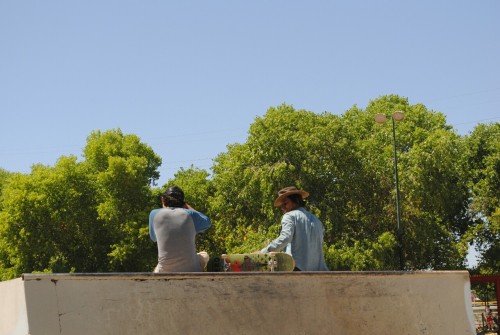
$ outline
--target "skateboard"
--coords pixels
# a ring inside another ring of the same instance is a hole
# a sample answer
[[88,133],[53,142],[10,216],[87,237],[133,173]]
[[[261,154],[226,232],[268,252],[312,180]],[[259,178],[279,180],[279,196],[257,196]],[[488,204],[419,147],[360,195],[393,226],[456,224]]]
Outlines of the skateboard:
[[207,267],[207,271],[214,272],[268,272],[289,271],[293,271],[295,263],[291,255],[281,252],[273,252],[269,253],[263,254],[258,253],[254,254],[224,254],[219,257],[213,257]]

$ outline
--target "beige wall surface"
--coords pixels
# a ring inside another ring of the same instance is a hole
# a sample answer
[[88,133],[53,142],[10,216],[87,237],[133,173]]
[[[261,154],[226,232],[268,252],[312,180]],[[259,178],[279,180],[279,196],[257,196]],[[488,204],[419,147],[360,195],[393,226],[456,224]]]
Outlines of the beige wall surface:
[[10,334],[14,335],[21,334],[28,334],[28,326],[26,308],[24,287],[24,283],[21,278],[8,281],[0,282],[0,334]]
[[[28,320],[30,334],[239,334],[392,334],[419,335],[474,334],[470,290],[469,274],[465,271],[439,272],[337,272],[235,273],[161,274],[139,273],[105,274],[63,274],[23,275],[23,287],[18,284],[20,279],[16,279],[14,284],[7,282],[0,283],[0,294],[4,292],[4,284],[15,286],[15,290],[25,289],[26,303],[24,320]],[[10,318],[24,319],[19,313],[9,312]],[[18,305],[10,303],[1,310],[17,309]],[[20,332],[7,332],[1,327],[0,334],[29,334]],[[8,324],[21,324],[25,321],[8,320]]]

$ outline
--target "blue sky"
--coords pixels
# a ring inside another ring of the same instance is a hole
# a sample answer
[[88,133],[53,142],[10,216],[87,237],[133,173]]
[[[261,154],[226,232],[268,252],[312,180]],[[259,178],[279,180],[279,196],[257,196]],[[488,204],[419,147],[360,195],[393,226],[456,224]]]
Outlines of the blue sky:
[[209,170],[213,158],[225,151],[227,144],[245,141],[249,127],[256,117],[264,115],[268,108],[286,103],[298,109],[341,114],[354,105],[365,108],[369,101],[387,94],[397,94],[409,99],[410,104],[422,103],[430,109],[444,113],[448,121],[462,136],[468,133],[479,123],[500,122],[500,0],[470,1],[281,1],[90,1],[1,1],[0,8],[0,167],[10,171],[29,173],[31,165],[38,163],[53,166],[61,155],[75,155],[80,157],[88,135],[93,131],[120,128],[125,133],[136,134],[163,159],[159,184],[163,184],[181,167],[193,166]]
[[467,134],[478,122],[500,122],[500,4],[498,0],[477,1],[439,1],[306,1],[185,1],[174,3],[166,1],[92,1],[78,2],[56,1],[3,1],[0,5],[0,167],[10,171],[29,172],[33,163],[53,165],[60,156],[72,154],[80,157],[88,135],[93,131],[120,128],[126,133],[136,134],[163,158],[160,183],[166,182],[181,167],[195,166],[209,170],[214,156],[225,151],[227,144],[245,141],[250,124],[270,107],[284,103],[319,113],[325,111],[341,114],[354,105],[365,108],[369,101],[386,94],[396,94],[408,98],[411,104],[422,103],[430,109],[444,113],[460,134]]

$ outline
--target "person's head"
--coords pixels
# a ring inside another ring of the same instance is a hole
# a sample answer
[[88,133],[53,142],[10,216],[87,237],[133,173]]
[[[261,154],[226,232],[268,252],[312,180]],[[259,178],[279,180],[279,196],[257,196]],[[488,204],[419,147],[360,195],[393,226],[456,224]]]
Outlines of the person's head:
[[170,186],[162,196],[162,203],[164,207],[184,207],[185,205],[184,197],[184,193],[181,188],[180,188],[176,186],[172,186],[171,188]]
[[296,209],[305,205],[304,199],[308,197],[309,193],[305,191],[297,189],[294,185],[283,189],[278,192],[278,198],[274,201],[274,205],[280,207],[283,213],[286,213],[292,210]]

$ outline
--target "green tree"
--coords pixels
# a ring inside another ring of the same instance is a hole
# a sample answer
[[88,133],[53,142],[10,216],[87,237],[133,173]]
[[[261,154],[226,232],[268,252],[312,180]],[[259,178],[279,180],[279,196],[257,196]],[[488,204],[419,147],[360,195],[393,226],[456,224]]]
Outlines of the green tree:
[[178,185],[185,191],[187,202],[211,218],[214,227],[198,237],[197,248],[212,254],[257,251],[279,234],[282,212],[272,204],[279,189],[292,185],[311,191],[307,206],[325,225],[325,256],[331,270],[387,270],[399,268],[395,200],[393,136],[391,124],[376,124],[373,117],[379,112],[389,116],[396,110],[404,111],[405,119],[395,125],[401,199],[404,260],[406,269],[463,269],[468,244],[473,242],[482,255],[481,271],[487,273],[498,272],[500,226],[499,219],[500,124],[479,125],[469,137],[462,138],[448,125],[443,114],[429,110],[422,104],[410,105],[407,99],[392,94],[370,101],[365,110],[354,105],[341,116],[295,109],[287,104],[270,108],[250,126],[246,143],[227,145],[227,151],[215,157],[211,175],[206,171],[195,168],[181,169],[161,188],[155,187],[161,159],[135,135],[125,135],[119,130],[91,132],[80,162],[74,156],[60,158],[54,167],[34,165],[30,174],[10,173],[0,169],[0,279],[12,278],[23,272],[42,271],[64,272],[151,271],[157,260],[156,245],[150,241],[147,222],[150,209],[160,207],[160,196],[167,186]]
[[[429,111],[421,104],[411,106],[406,99],[391,94],[371,101],[365,111],[355,107],[345,113],[342,120],[346,127],[345,136],[349,138],[353,152],[360,167],[351,171],[352,188],[346,214],[351,215],[360,222],[357,231],[349,231],[343,240],[354,239],[349,245],[361,241],[370,241],[367,250],[380,250],[378,240],[386,242],[381,244],[390,247],[392,239],[387,239],[383,232],[390,232],[395,238],[397,234],[395,196],[393,131],[390,119],[394,111],[403,111],[405,116],[403,121],[395,122],[396,150],[398,160],[402,216],[403,246],[405,262],[408,269],[445,268],[462,268],[467,248],[462,236],[471,218],[467,214],[468,193],[464,177],[463,142],[446,123],[443,114]],[[381,253],[385,259],[381,264],[383,268],[398,268],[395,262],[398,256],[387,248]],[[387,124],[378,124],[374,122],[374,115],[379,113],[386,114],[388,118]],[[377,239],[370,238],[370,234]]]
[[2,192],[3,189],[5,184],[6,184],[8,179],[13,173],[11,173],[6,170],[0,168],[0,212],[2,209],[2,204],[1,200]]
[[273,108],[251,125],[246,143],[230,145],[227,153],[220,154],[215,160],[213,181],[216,190],[213,205],[218,233],[224,236],[224,243],[229,252],[252,251],[263,246],[270,239],[276,237],[280,229],[280,211],[271,205],[278,189],[291,184],[311,191],[308,208],[318,215],[326,227],[325,248],[328,263],[332,269],[357,269],[369,270],[398,268],[396,249],[395,196],[392,129],[390,125],[379,125],[374,122],[374,114],[403,110],[406,116],[405,120],[397,125],[396,140],[400,166],[406,267],[410,269],[433,268],[458,268],[462,266],[467,247],[462,237],[471,219],[467,214],[468,194],[464,181],[463,142],[446,123],[443,114],[429,111],[421,104],[409,106],[407,99],[391,95],[371,101],[365,111],[355,106],[339,117],[328,113],[317,114],[285,105]]
[[472,191],[473,199],[470,209],[476,220],[477,224],[470,227],[468,234],[469,240],[474,242],[477,250],[481,256],[479,267],[480,272],[488,274],[500,272],[500,157],[500,123],[493,123],[488,125],[482,124],[477,126],[472,133],[466,140],[468,150],[467,154],[468,166],[470,173],[470,181],[469,186]]
[[[336,131],[336,125],[331,123],[338,118],[330,114],[321,116],[305,111],[296,111],[290,106],[282,105],[277,108],[270,108],[264,117],[256,119],[250,128],[247,143],[228,146],[228,152],[218,156],[215,160],[213,181],[216,189],[216,195],[213,202],[213,209],[216,214],[216,226],[218,234],[224,237],[224,244],[228,252],[254,251],[263,247],[265,243],[279,233],[281,212],[271,204],[279,189],[290,184],[306,188],[310,185],[322,186],[328,182],[317,178],[315,174],[323,175],[324,172],[315,167],[316,162],[325,165],[332,161],[329,157],[318,151],[318,145],[323,146],[322,140],[315,137],[315,132],[320,131],[329,140],[326,127],[331,126],[331,131]],[[313,192],[310,201],[312,210],[317,210],[316,202],[321,198],[321,193]],[[329,153],[341,156],[341,152],[328,148]],[[328,141],[335,147],[339,146],[332,141]]]
[[74,157],[61,157],[54,168],[38,165],[33,166],[31,175],[15,174],[11,178],[3,193],[3,210],[0,214],[1,243],[0,248],[4,257],[0,267],[9,275],[35,271],[67,272],[72,271],[96,271],[101,269],[98,264],[104,263],[106,254],[96,237],[104,238],[105,234],[100,226],[95,224],[95,205],[93,197],[93,185]]
[[119,129],[104,132],[96,131],[89,136],[84,151],[85,164],[89,170],[96,187],[97,218],[109,235],[108,239],[112,242],[109,254],[108,269],[112,271],[135,271],[154,267],[154,249],[149,242],[149,235],[147,221],[149,211],[155,204],[151,188],[159,177],[158,168],[161,164],[161,160],[150,147],[140,142],[139,138],[134,135],[124,135]]
[[158,176],[157,169],[161,162],[160,158],[134,135],[123,135],[119,129],[103,132],[96,131],[89,136],[84,152],[84,161],[78,162],[75,156],[61,157],[54,167],[34,165],[30,174],[13,174],[7,181],[2,193],[2,210],[0,214],[0,274],[3,279],[34,271],[67,272],[150,271],[156,262],[156,251],[149,241],[147,219],[149,211],[154,205],[153,193],[150,186]]

